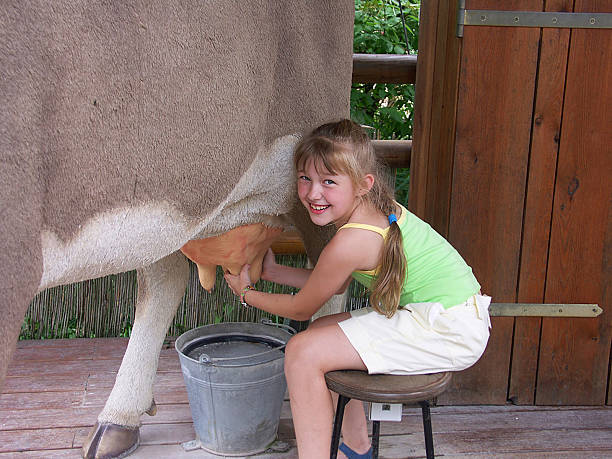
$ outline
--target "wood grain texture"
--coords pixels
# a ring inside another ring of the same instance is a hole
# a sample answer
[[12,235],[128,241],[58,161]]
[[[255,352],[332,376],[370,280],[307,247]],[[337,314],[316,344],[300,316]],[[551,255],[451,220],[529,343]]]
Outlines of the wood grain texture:
[[[465,27],[462,47],[450,213],[449,240],[472,266],[484,292],[492,296],[495,302],[515,302],[516,296],[529,147],[540,34],[539,29],[527,29],[484,27]],[[504,403],[507,397],[513,325],[514,319],[494,318],[488,348],[478,364],[459,375],[454,382],[457,388],[454,402],[469,403]],[[499,2],[482,0],[466,2],[466,9],[540,10],[543,2],[517,1]]]
[[[529,158],[529,171],[525,203],[518,291],[518,302],[543,302],[545,288],[552,206],[562,115],[562,111],[570,33],[570,29],[542,29],[534,113],[532,120],[532,137]],[[534,404],[541,325],[542,320],[538,318],[516,318],[512,355],[509,397],[514,403],[525,404]],[[555,0],[546,2],[545,11],[572,11],[573,0]]]
[[353,54],[353,68],[352,79],[353,83],[389,83],[414,84],[416,80],[417,59],[417,55],[387,54]]
[[[78,342],[90,349],[97,349],[96,358],[113,369],[116,359],[115,353],[127,344],[125,339],[96,339],[92,340],[63,340],[19,343],[13,363],[9,370],[9,378],[19,378],[24,384],[21,393],[17,390],[0,394],[0,458],[79,458],[81,445],[111,389],[109,371],[91,374],[87,386],[81,389],[76,407],[64,402],[76,392],[72,386],[59,390],[66,377],[63,371],[48,371],[45,377],[54,392],[42,388],[38,369],[42,366],[68,365],[81,375],[89,371],[89,362],[73,352]],[[486,406],[434,406],[431,411],[436,454],[451,457],[487,458],[492,457],[510,458],[609,457],[612,453],[612,407],[553,407],[490,405]],[[158,406],[157,416],[142,416],[141,445],[131,457],[218,458],[203,451],[185,453],[180,442],[192,440],[195,435],[186,394],[181,370],[157,373],[154,393]],[[404,406],[402,422],[382,422],[380,457],[424,457],[421,409],[413,406]],[[257,456],[263,459],[281,459],[296,458],[295,439],[289,404],[286,400],[282,406],[278,437],[289,444],[290,449],[286,453]],[[20,365],[20,373],[27,367],[31,373],[16,377],[12,369],[23,361],[28,362],[25,367]],[[163,359],[179,361],[177,355],[165,349]],[[21,358],[32,355],[30,349],[38,349],[40,358],[36,360]],[[59,401],[54,408],[47,405],[53,395]],[[64,362],[54,357],[58,354],[66,356]],[[34,384],[24,383],[29,377],[35,380]],[[176,397],[173,403],[164,402],[170,397]]]
[[[542,342],[540,350],[536,404],[605,404],[608,379],[611,335],[610,288],[612,277],[609,258],[610,230],[612,215],[612,189],[610,182],[612,167],[612,124],[610,120],[610,108],[612,104],[612,32],[602,29],[572,29],[557,176],[555,189],[545,301],[592,302],[599,304],[605,312],[596,319],[544,319],[542,329]],[[575,5],[576,12],[601,12],[610,10],[612,2],[579,0]]]
[[426,201],[427,179],[430,139],[432,127],[431,120],[434,77],[439,75],[435,71],[435,58],[437,50],[437,37],[439,0],[431,0],[422,4],[420,11],[419,38],[419,48],[414,109],[413,136],[413,148],[411,158],[411,174],[409,188],[409,199],[408,208],[419,217],[424,218],[427,203]]

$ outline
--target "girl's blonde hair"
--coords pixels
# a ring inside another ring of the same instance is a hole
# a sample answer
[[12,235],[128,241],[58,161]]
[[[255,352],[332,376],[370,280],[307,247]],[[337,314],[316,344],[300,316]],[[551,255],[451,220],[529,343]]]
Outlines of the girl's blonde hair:
[[[374,183],[370,191],[361,197],[364,202],[379,210],[385,215],[395,214],[396,206],[393,193],[384,178],[382,165],[375,154],[373,146],[365,131],[356,123],[347,119],[322,125],[304,137],[297,145],[294,160],[295,170],[304,170],[308,161],[312,161],[317,169],[323,167],[332,174],[344,174],[348,176],[356,189],[363,187],[363,179],[368,174],[374,175]],[[399,306],[401,292],[407,272],[406,262],[403,246],[401,230],[395,221],[390,227],[384,246],[379,267],[374,281],[370,288],[370,303],[375,310],[387,317],[393,316]]]

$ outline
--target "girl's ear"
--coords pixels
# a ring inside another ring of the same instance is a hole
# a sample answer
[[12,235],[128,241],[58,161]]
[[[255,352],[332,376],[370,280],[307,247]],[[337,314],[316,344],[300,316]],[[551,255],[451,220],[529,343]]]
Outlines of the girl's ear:
[[363,177],[362,182],[362,186],[358,191],[358,196],[362,196],[366,194],[372,189],[374,183],[375,177],[371,174],[367,174]]

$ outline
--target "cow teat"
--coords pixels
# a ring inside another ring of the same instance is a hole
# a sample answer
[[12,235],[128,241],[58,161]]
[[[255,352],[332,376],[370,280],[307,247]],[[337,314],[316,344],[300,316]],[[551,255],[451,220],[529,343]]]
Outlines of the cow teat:
[[232,275],[238,275],[243,265],[247,264],[251,265],[249,272],[252,281],[257,282],[261,275],[263,259],[267,250],[283,230],[279,228],[268,227],[262,224],[252,224],[238,227],[220,235],[203,239],[191,240],[179,250],[197,265],[199,279],[203,288],[210,292],[214,286],[216,277],[216,265],[221,265],[225,271],[229,271]]

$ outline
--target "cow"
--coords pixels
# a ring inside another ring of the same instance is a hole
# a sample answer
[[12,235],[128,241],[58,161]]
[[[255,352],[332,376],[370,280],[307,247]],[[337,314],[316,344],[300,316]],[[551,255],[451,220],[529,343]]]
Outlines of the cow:
[[[203,284],[215,262],[215,239],[226,233],[240,241],[225,265],[230,271],[247,262],[256,266],[275,234],[291,225],[303,229],[308,253],[315,259],[325,237],[309,226],[295,199],[291,161],[293,149],[301,133],[321,123],[348,115],[351,77],[353,1],[189,0],[174,3],[161,0],[114,2],[95,0],[22,1],[4,0],[0,6],[0,231],[3,243],[0,260],[0,388],[27,308],[36,293],[49,287],[136,269],[138,281],[136,313],[129,343],[111,393],[82,450],[85,457],[122,457],[137,448],[141,414],[155,414],[152,387],[162,342],[188,281],[188,262],[181,250],[197,259]],[[195,240],[206,240],[201,249],[193,246]]]

